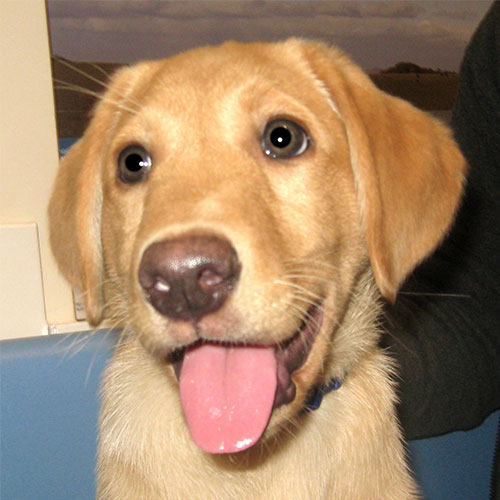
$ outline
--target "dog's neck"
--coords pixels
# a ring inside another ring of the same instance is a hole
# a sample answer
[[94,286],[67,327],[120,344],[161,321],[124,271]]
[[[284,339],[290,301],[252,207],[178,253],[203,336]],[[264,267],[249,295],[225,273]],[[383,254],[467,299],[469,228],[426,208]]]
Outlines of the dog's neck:
[[[382,311],[380,294],[374,280],[371,267],[367,266],[360,274],[357,282],[354,287],[350,300],[346,307],[346,311],[339,328],[335,333],[332,344],[332,369],[328,370],[329,379],[314,387],[312,392],[306,400],[303,410],[305,412],[317,410],[321,405],[324,396],[340,388],[356,362],[372,350],[377,344],[381,331],[377,325],[377,318]],[[353,343],[353,338],[357,337],[358,341]],[[346,356],[347,351],[350,355]]]

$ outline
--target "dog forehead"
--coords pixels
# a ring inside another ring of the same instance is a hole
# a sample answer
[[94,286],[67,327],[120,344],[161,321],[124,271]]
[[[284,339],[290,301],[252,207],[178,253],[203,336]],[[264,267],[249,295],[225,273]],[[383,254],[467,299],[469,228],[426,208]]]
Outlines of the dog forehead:
[[[324,97],[323,89],[302,54],[299,43],[291,44],[287,42],[273,44],[269,43],[249,43],[227,42],[219,46],[209,46],[191,50],[161,61],[146,91],[146,98],[155,105],[160,101],[176,110],[179,106],[198,107],[212,103],[216,103],[227,95],[244,90],[258,92],[262,95],[268,90],[272,89],[290,97],[300,100],[316,91]],[[137,90],[144,96],[144,87]]]
[[164,60],[165,76],[171,75],[174,80],[184,83],[182,78],[185,74],[191,81],[211,83],[223,81],[228,84],[250,74],[259,75],[263,78],[272,78],[286,81],[284,74],[292,71],[296,73],[298,68],[293,68],[295,62],[300,60],[300,50],[286,50],[286,43],[249,43],[227,42],[218,46],[208,46],[190,50]]
[[224,127],[229,127],[227,137],[231,136],[236,122],[242,126],[250,120],[262,125],[272,116],[280,115],[297,118],[307,125],[307,117],[314,119],[331,110],[340,115],[326,88],[310,67],[301,50],[301,43],[294,39],[295,43],[285,42],[275,44],[261,43],[244,44],[235,42],[227,42],[220,46],[194,49],[151,65],[151,73],[148,83],[135,89],[138,97],[131,96],[140,103],[140,107],[131,120],[126,119],[124,123],[131,123],[156,135],[162,129],[183,137],[190,129],[197,130],[202,128],[206,137],[212,132],[220,135]]

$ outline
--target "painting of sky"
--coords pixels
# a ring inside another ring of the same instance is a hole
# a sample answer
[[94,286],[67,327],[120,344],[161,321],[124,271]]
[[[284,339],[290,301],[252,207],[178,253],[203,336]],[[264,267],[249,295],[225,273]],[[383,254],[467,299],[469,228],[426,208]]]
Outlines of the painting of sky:
[[370,71],[389,67],[400,61],[409,61],[425,67],[454,71],[458,70],[465,46],[492,1],[357,1],[249,0],[245,1],[193,0],[174,1],[158,0],[47,0],[52,50],[54,54],[76,60],[87,61],[132,62],[143,59],[161,58],[200,45],[217,44],[230,39],[245,41],[272,41],[294,36],[320,39],[339,46],[352,56],[361,66]]

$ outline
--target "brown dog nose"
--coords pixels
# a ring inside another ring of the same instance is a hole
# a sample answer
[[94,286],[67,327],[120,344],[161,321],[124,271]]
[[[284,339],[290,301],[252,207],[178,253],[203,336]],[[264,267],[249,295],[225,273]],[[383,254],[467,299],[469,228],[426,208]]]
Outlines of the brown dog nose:
[[213,235],[186,235],[173,239],[153,243],[144,252],[139,268],[138,278],[148,300],[158,312],[173,319],[197,321],[206,314],[218,310],[223,304],[234,287],[241,269],[236,252],[228,241]]

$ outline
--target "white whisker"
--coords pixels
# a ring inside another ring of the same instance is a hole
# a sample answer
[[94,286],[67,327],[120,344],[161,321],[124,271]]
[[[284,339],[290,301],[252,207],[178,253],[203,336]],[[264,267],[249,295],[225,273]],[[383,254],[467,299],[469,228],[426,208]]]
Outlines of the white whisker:
[[[107,80],[108,82],[112,75],[112,73],[109,73],[102,68],[99,64],[95,63],[87,63],[89,64],[96,70],[103,74],[106,78],[106,82]],[[105,85],[104,82],[103,85]]]
[[73,71],[83,76],[89,80],[94,82],[98,84],[104,88],[108,88],[108,87],[107,83],[95,77],[94,77],[78,67],[77,65],[70,62],[64,59],[58,59],[58,63],[59,62]]
[[94,353],[89,364],[89,366],[86,373],[85,382],[85,387],[87,387],[89,382],[93,367],[95,363],[97,356],[99,352],[102,348],[105,342],[110,334],[113,330],[113,329],[114,328],[110,327],[105,330],[105,332],[94,351]]
[[[68,61],[63,59],[59,59],[60,63],[66,66],[75,72],[83,76],[89,80],[100,85],[103,89],[110,90],[115,90],[105,81],[95,77],[84,71]],[[124,94],[119,94],[119,98],[120,97],[126,100],[131,104],[139,108],[141,107],[140,103],[132,99],[131,97]],[[103,73],[109,78],[105,71],[101,68],[98,69]],[[98,67],[97,65],[93,64],[93,67]],[[65,81],[61,83],[66,83]]]
[[61,339],[56,345],[59,345],[67,340],[71,339],[70,345],[67,348],[62,360],[72,359],[74,357],[83,349],[95,332],[93,330],[91,331],[80,332],[76,333],[63,335]]
[[[56,86],[56,88],[64,90],[72,91],[80,93],[94,97],[99,100],[115,105],[120,109],[130,112],[132,114],[136,114],[138,110],[131,107],[125,105],[123,102],[111,99],[109,96],[103,94],[74,84],[69,84],[61,81],[57,79],[54,79],[55,82],[61,84]],[[130,101],[132,105],[135,103]]]
[[[94,63],[89,63],[93,67],[104,75],[106,76],[106,81],[95,77],[77,66],[64,59],[59,59],[59,62],[67,67],[91,81],[99,85],[103,89],[117,94],[117,97],[127,102],[134,107],[136,112],[142,107],[141,103],[125,93],[116,91],[118,90],[108,83],[110,76],[98,65]],[[98,92],[94,92],[87,88],[62,81],[58,79],[54,79],[55,82],[58,82],[68,86],[67,90],[78,90],[83,93],[97,97],[101,96]],[[107,97],[106,102],[110,102],[124,107],[122,108],[130,110],[134,108],[127,107],[122,103],[118,101],[113,101]]]
[[[279,280],[276,280],[276,283],[285,285],[289,287],[299,291],[305,295],[312,298],[313,299],[318,302],[322,301],[323,299],[324,298],[320,295],[296,283],[283,281]],[[313,303],[310,304],[313,305]]]

